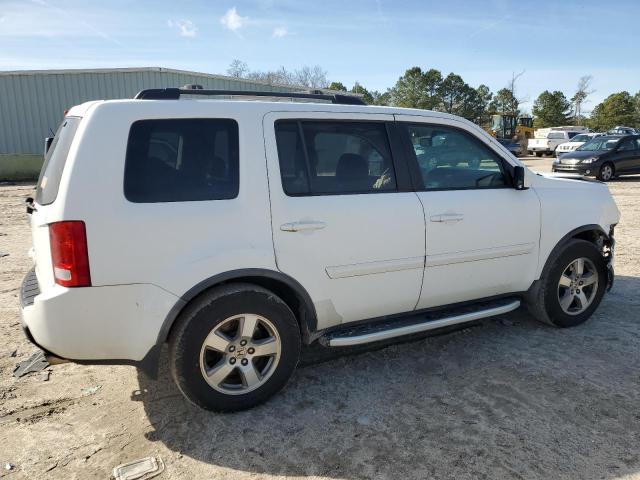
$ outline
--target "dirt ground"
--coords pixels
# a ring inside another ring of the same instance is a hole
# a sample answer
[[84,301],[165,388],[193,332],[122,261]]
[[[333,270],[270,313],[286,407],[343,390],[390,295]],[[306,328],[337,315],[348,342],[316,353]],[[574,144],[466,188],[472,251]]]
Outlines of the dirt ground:
[[[15,364],[36,351],[23,337],[19,317],[19,285],[31,262],[27,256],[30,240],[23,200],[33,190],[29,185],[0,186],[0,251],[10,254],[0,259],[0,475],[15,479],[108,479],[115,465],[147,456],[160,456],[167,467],[158,479],[241,479],[272,478],[355,479],[489,478],[640,479],[640,261],[640,176],[611,182],[610,187],[623,214],[617,234],[617,282],[592,319],[583,326],[562,331],[541,325],[520,311],[448,335],[429,338],[300,368],[286,389],[267,404],[244,413],[221,415],[206,412],[189,405],[176,390],[163,364],[158,381],[150,380],[133,367],[61,365],[51,367],[50,377],[37,373],[16,380],[12,375]],[[533,169],[548,169],[550,159],[530,160]]]

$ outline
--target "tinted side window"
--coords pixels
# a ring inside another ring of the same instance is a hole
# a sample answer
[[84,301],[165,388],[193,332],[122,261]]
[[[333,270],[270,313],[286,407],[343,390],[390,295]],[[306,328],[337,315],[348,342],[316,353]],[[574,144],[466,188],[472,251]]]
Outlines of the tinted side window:
[[68,154],[74,137],[81,120],[81,118],[75,117],[67,117],[63,121],[55,135],[51,145],[46,155],[37,185],[36,196],[36,202],[42,205],[47,205],[53,203],[57,196],[62,175]]
[[142,120],[134,123],[130,131],[125,163],[124,192],[127,199],[133,202],[141,203],[216,200],[236,198],[239,188],[239,155],[237,123],[233,120],[225,119],[165,119],[161,120]]
[[618,148],[618,151],[632,151],[636,149],[636,141],[633,140],[635,139],[626,139],[624,140],[623,140]]
[[385,124],[380,122],[289,121],[278,121],[276,125],[276,137],[283,188],[287,195],[301,195],[344,194],[371,193],[396,190],[396,179]]
[[457,129],[445,126],[421,124],[407,124],[406,127],[413,146],[413,152],[421,173],[425,190],[489,188],[498,188],[508,186],[507,178],[503,170],[502,161],[492,150],[467,133]]

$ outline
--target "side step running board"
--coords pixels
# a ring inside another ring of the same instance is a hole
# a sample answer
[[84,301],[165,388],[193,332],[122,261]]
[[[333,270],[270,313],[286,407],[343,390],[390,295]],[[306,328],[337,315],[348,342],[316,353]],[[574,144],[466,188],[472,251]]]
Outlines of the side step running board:
[[473,321],[493,316],[507,313],[517,309],[520,305],[520,300],[515,300],[508,303],[489,308],[481,309],[465,313],[437,319],[437,320],[430,319],[423,322],[378,330],[355,335],[333,336],[328,341],[329,347],[344,347],[364,344],[422,332]]

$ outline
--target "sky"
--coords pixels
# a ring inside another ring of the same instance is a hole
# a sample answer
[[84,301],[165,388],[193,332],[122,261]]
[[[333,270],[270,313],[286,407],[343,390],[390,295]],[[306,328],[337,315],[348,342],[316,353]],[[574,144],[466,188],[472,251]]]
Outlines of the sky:
[[614,3],[597,0],[476,1],[472,0],[341,0],[306,1],[286,0],[229,1],[225,0],[108,0],[0,0],[0,70],[136,67],[154,66],[223,74],[234,59],[245,61],[253,71],[285,68],[293,70],[304,65],[319,65],[328,72],[328,78],[351,87],[356,81],[371,90],[386,91],[411,66],[457,73],[474,88],[483,82],[495,92],[506,85],[513,73],[524,72],[517,82],[517,93],[527,111],[542,90],[561,90],[570,98],[581,75],[593,75],[593,93],[584,108],[589,110],[611,93],[626,90],[634,93],[640,90],[640,65],[637,53],[640,42],[640,0],[618,0]]

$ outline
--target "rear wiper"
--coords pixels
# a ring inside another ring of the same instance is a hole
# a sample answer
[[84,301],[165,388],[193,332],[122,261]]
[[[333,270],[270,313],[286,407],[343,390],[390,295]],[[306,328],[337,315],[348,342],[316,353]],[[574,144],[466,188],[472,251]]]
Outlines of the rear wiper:
[[37,211],[37,209],[35,205],[33,197],[29,197],[25,199],[26,207],[27,214],[31,214],[36,211]]

